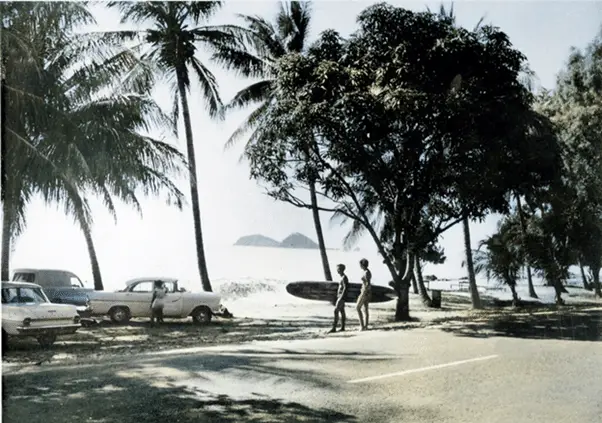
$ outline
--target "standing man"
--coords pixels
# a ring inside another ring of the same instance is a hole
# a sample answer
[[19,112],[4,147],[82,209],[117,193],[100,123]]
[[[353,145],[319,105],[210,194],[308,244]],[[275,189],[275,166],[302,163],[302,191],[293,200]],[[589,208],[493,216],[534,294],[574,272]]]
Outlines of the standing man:
[[332,329],[327,333],[332,333],[336,332],[336,328],[338,323],[339,313],[341,316],[341,327],[340,331],[345,331],[346,316],[345,311],[345,299],[347,294],[349,282],[347,277],[344,272],[345,272],[346,266],[343,264],[337,264],[337,272],[341,278],[339,283],[337,295],[337,299],[335,304],[334,317],[334,323]]
[[[371,297],[371,273],[368,267],[369,263],[367,259],[363,258],[359,262],[361,270],[363,270],[363,274],[361,278],[362,282],[362,286],[360,294],[358,298],[356,306],[360,321],[361,326],[360,330],[362,331],[368,329],[369,313],[368,307]],[[362,308],[365,315],[365,322],[362,313]]]
[[157,280],[154,282],[154,286],[153,293],[151,303],[151,326],[154,326],[155,318],[156,318],[158,323],[163,323],[163,317],[164,299],[166,295],[166,288],[161,280]]

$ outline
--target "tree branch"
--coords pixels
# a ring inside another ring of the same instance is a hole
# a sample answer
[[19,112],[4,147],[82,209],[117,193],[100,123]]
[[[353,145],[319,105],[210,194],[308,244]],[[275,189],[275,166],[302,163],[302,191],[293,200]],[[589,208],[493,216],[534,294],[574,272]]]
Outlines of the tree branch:
[[436,233],[437,237],[452,227],[461,222],[463,218],[457,218],[442,228],[441,225],[442,225],[444,221],[439,222],[439,224],[435,233]]
[[[294,206],[299,208],[312,209],[311,204],[306,203],[295,196],[287,192],[287,196],[285,197],[278,196],[277,199],[284,202],[288,203]],[[339,208],[328,208],[321,206],[317,206],[317,210],[321,211],[333,213],[340,213],[352,219],[357,220],[361,220],[358,216],[346,210]],[[273,196],[269,193],[268,191],[268,195]]]

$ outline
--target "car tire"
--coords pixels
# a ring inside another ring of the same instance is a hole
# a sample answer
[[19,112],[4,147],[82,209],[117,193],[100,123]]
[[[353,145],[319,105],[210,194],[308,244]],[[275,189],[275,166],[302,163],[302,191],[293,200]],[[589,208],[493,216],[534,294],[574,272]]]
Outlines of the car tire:
[[131,317],[130,310],[126,307],[115,307],[110,310],[108,314],[111,320],[115,323],[123,324],[128,322],[129,321]]
[[200,306],[195,308],[191,314],[194,323],[198,325],[204,325],[210,323],[212,318],[212,312],[208,307],[204,306]]
[[48,348],[52,346],[55,342],[57,338],[58,337],[54,334],[44,334],[46,335],[41,335],[37,337],[37,340],[40,345],[44,348]]

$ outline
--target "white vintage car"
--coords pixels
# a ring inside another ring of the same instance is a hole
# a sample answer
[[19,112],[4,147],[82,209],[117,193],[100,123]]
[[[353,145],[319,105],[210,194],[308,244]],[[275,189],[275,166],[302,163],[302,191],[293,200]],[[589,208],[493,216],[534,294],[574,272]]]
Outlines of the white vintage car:
[[213,314],[222,312],[221,296],[211,292],[187,292],[179,283],[178,279],[165,277],[147,277],[133,279],[126,282],[126,289],[114,292],[95,291],[88,294],[92,316],[101,316],[108,315],[114,323],[126,323],[130,318],[151,317],[151,304],[154,281],[161,280],[167,289],[163,313],[164,317],[179,318],[191,317],[195,323],[201,324],[210,322]]
[[50,302],[40,286],[32,283],[16,282],[1,282],[2,318],[2,342],[4,346],[9,336],[24,337],[35,337],[42,346],[47,347],[54,343],[58,335],[75,333],[81,326],[80,319],[76,306],[67,304],[56,304]]

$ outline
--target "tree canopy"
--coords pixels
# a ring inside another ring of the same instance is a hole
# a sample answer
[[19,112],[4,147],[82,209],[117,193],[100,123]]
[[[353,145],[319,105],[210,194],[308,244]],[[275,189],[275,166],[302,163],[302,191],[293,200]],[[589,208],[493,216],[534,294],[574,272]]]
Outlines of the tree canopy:
[[[260,141],[248,147],[252,177],[268,182],[272,197],[294,202],[293,190],[296,182],[315,178],[323,188],[322,195],[335,203],[338,212],[358,222],[370,232],[386,261],[387,256],[369,213],[374,209],[390,217],[391,227],[389,234],[396,257],[405,249],[411,261],[418,242],[431,243],[446,229],[464,216],[483,217],[487,211],[508,211],[508,193],[526,186],[524,178],[530,178],[533,185],[549,182],[555,167],[533,168],[528,165],[538,150],[556,151],[554,137],[550,135],[548,123],[544,117],[531,110],[533,96],[519,80],[525,58],[499,29],[485,25],[472,31],[457,27],[447,18],[427,12],[418,13],[384,4],[367,7],[358,18],[359,29],[345,41],[335,31],[325,31],[304,56],[292,54],[280,60],[277,81],[277,101],[261,128]],[[387,264],[398,285],[402,280],[392,264]],[[425,240],[416,230],[429,227],[430,239]],[[518,164],[524,171],[521,179],[512,176]],[[312,160],[302,160],[308,152]]]

